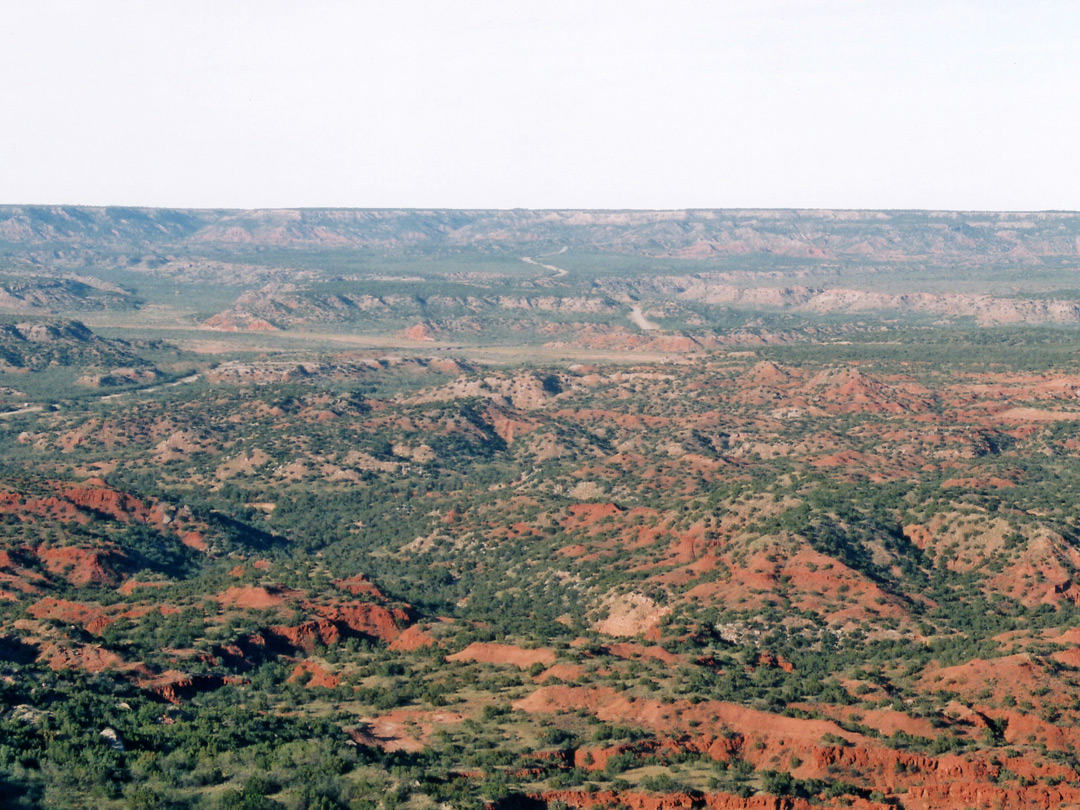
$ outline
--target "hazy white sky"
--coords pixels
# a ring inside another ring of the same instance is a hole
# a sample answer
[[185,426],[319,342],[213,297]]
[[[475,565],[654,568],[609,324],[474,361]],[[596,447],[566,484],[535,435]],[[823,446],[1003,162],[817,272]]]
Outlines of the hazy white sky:
[[0,0],[0,203],[60,203],[219,207],[320,206],[673,208],[750,206],[1005,209],[1080,208],[1080,4],[1069,0],[665,0],[429,0],[214,0],[122,1]]

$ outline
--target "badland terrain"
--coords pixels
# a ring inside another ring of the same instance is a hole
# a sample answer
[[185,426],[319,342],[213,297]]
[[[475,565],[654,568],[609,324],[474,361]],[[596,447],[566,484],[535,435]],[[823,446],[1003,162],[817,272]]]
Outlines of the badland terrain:
[[0,803],[15,808],[627,808],[634,810],[1080,808],[1080,214],[892,211],[522,211],[366,210],[232,211],[0,206]]

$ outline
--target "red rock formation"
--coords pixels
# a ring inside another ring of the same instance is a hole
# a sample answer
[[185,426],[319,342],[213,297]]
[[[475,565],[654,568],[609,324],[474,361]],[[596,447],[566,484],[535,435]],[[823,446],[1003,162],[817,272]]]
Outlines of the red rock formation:
[[208,675],[189,675],[172,669],[155,677],[145,678],[137,682],[140,687],[147,690],[173,704],[178,704],[200,692],[216,689],[224,685],[248,683],[246,679],[233,676]]
[[329,646],[340,642],[342,638],[341,629],[334,623],[325,619],[320,618],[301,623],[295,626],[288,626],[280,625],[269,628],[268,633],[293,648],[310,654],[314,652],[317,646]]
[[150,522],[150,511],[145,503],[132,495],[111,489],[103,480],[91,478],[81,485],[67,488],[61,491],[62,496],[77,506],[97,512],[122,522],[137,520],[144,523]]
[[386,598],[379,588],[363,574],[357,574],[353,576],[333,581],[334,586],[348,592],[355,596],[366,595],[381,599]]
[[402,628],[411,622],[411,616],[407,610],[400,608],[388,608],[375,604],[359,602],[350,602],[333,605],[308,604],[308,608],[323,618],[351,632],[376,638],[386,643],[394,641],[402,633]]
[[61,577],[75,587],[84,587],[89,585],[114,587],[121,582],[122,576],[112,567],[122,560],[116,552],[110,550],[86,549],[72,546],[52,547],[41,545],[34,551],[48,572]]

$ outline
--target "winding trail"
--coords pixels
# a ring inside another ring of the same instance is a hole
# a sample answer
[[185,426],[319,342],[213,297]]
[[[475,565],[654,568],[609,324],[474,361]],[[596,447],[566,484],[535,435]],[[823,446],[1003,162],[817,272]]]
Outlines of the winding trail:
[[546,264],[536,261],[537,258],[543,258],[554,255],[560,255],[568,250],[564,245],[560,250],[536,257],[529,257],[525,256],[521,257],[522,261],[538,267],[552,271],[554,275],[550,278],[560,278],[569,275],[569,271],[552,265]]
[[[143,388],[135,388],[115,393],[100,395],[97,400],[104,402],[132,395],[143,394],[166,388],[175,387],[197,381],[201,375],[196,373],[171,382],[158,384]],[[44,412],[47,406],[41,405],[29,405],[21,409],[4,412],[0,412],[0,419],[6,419],[24,414]],[[50,409],[56,410],[60,407],[53,404]]]
[[196,373],[168,383],[162,383],[144,388],[138,388],[107,395],[100,397],[101,400],[109,400],[125,396],[131,394],[143,394],[148,393],[166,388],[175,387],[197,381],[200,377],[200,374]]
[[44,410],[44,406],[38,405],[31,405],[20,409],[1,413],[0,414],[0,419],[4,419],[23,414],[40,412]]
[[631,309],[628,317],[634,324],[644,331],[651,331],[661,329],[660,325],[647,319],[643,313],[640,306],[635,304]]

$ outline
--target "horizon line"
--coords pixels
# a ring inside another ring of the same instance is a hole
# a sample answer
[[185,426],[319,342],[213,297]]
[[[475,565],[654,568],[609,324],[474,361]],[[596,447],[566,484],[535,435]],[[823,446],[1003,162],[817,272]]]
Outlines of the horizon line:
[[780,211],[803,212],[825,211],[834,212],[927,213],[971,214],[976,213],[1013,214],[1080,214],[1080,209],[1064,208],[1000,208],[888,207],[804,206],[763,206],[759,205],[729,206],[625,207],[551,207],[513,206],[509,207],[397,205],[377,206],[297,205],[237,206],[200,206],[174,205],[67,203],[14,203],[0,202],[0,209],[19,208],[60,208],[201,211],[212,212],[277,211],[411,211],[514,212],[557,212],[649,213],[709,211]]

